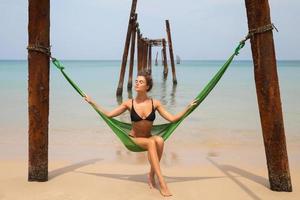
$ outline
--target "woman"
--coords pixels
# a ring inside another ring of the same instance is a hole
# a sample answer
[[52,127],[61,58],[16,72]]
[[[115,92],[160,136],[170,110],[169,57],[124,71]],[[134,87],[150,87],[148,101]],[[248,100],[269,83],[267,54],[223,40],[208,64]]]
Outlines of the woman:
[[191,106],[196,105],[196,101],[194,101],[187,106],[183,111],[176,115],[171,114],[165,110],[160,101],[150,98],[146,95],[151,89],[153,84],[151,76],[143,72],[139,73],[135,82],[135,90],[137,94],[135,99],[129,99],[113,110],[109,112],[101,108],[88,96],[85,97],[85,100],[89,103],[95,106],[108,117],[114,117],[119,115],[129,109],[132,123],[132,129],[129,135],[133,140],[136,144],[148,151],[148,157],[151,167],[150,171],[148,175],[148,182],[151,189],[156,186],[154,174],[158,179],[160,186],[160,191],[163,196],[170,196],[172,195],[168,188],[166,183],[162,175],[160,167],[159,162],[162,156],[164,145],[164,140],[159,136],[151,136],[151,130],[155,116],[155,110],[157,110],[162,117],[171,122],[174,122],[180,119],[188,110]]

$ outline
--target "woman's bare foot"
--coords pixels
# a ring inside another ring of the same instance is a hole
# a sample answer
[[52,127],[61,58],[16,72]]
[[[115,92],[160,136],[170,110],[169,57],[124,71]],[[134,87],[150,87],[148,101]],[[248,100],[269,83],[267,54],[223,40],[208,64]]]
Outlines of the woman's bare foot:
[[167,197],[172,196],[172,195],[168,188],[166,187],[161,187],[160,189],[160,193],[165,197]]
[[152,173],[154,174],[150,173],[146,176],[148,176],[148,183],[150,187],[150,189],[157,187],[156,186],[155,180],[154,173]]
[[159,181],[160,185],[160,193],[165,197],[172,196],[172,195],[168,188],[166,184],[163,180],[161,180]]

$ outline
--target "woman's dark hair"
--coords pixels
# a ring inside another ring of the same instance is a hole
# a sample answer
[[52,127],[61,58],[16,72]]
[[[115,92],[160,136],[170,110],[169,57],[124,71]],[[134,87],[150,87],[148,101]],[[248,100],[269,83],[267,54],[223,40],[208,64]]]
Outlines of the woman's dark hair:
[[146,71],[142,71],[138,73],[138,76],[143,76],[144,77],[146,81],[146,85],[150,87],[147,89],[147,93],[148,92],[152,89],[153,83],[151,75],[147,72]]

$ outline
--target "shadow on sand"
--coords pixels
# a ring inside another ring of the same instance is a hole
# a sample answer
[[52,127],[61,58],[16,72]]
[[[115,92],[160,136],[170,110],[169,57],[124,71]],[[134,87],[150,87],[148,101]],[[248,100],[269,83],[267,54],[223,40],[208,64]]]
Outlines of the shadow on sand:
[[230,179],[235,183],[243,190],[252,198],[255,200],[260,200],[261,198],[259,197],[245,185],[234,176],[230,173],[238,174],[239,176],[237,177],[243,177],[247,179],[252,181],[269,188],[269,183],[268,179],[265,178],[252,173],[247,171],[243,169],[241,169],[231,165],[224,165],[219,164],[215,161],[208,157],[207,156],[207,160],[221,171]]
[[[137,182],[147,183],[147,173],[139,174],[118,174],[100,173],[95,173],[79,171],[76,171],[76,173],[80,173],[85,174],[96,176],[109,178],[121,180]],[[226,178],[226,176],[204,177],[206,176],[200,177],[182,177],[168,176],[164,176],[165,179],[168,183],[177,182],[194,181],[208,179],[222,178]]]
[[60,168],[54,170],[49,172],[49,174],[48,179],[50,180],[56,177],[66,173],[70,172],[87,165],[93,164],[99,161],[104,160],[102,159],[91,159],[89,160],[88,160],[73,164]]

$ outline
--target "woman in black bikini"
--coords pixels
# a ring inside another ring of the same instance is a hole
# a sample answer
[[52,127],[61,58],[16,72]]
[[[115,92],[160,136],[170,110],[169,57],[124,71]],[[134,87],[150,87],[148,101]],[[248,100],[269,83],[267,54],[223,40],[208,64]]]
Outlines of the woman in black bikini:
[[155,110],[157,110],[162,117],[171,122],[174,122],[180,119],[188,110],[192,106],[196,104],[196,101],[191,102],[183,111],[175,115],[171,114],[165,110],[160,101],[151,99],[147,96],[147,92],[151,90],[153,84],[151,76],[143,72],[139,73],[135,82],[135,90],[137,93],[136,98],[125,101],[118,107],[111,111],[106,111],[100,107],[88,96],[85,97],[85,100],[89,103],[95,106],[108,117],[114,117],[119,115],[129,109],[132,123],[132,129],[129,135],[133,139],[135,143],[148,151],[148,157],[151,167],[150,171],[148,175],[148,182],[151,189],[156,186],[154,174],[158,179],[160,187],[160,191],[163,196],[170,196],[172,195],[168,188],[166,183],[162,175],[160,167],[159,162],[162,156],[164,145],[164,140],[159,136],[151,136],[151,130],[155,116]]

